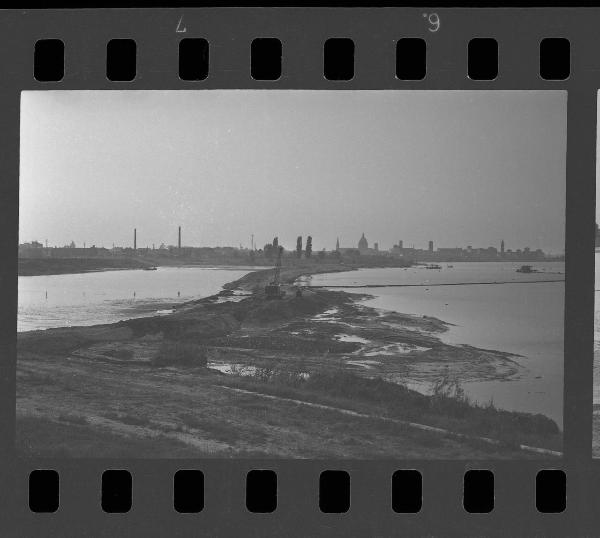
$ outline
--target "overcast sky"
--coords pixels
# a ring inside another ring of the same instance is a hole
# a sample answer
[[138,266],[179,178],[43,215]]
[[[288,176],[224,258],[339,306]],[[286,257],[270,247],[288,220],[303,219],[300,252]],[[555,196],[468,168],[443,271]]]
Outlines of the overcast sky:
[[[600,177],[600,133],[597,132],[597,142],[596,175],[596,222],[600,225],[600,183],[599,185]],[[597,93],[597,130],[600,129],[600,89]]]
[[507,248],[529,247],[564,252],[566,133],[566,92],[536,91],[268,91],[207,90],[201,91],[50,91],[22,92],[21,106],[20,242],[35,240],[58,244],[132,245],[134,226],[138,231],[138,246],[177,243],[177,226],[181,225],[184,246],[249,245],[252,232],[260,248],[277,234],[285,247],[294,248],[297,235],[312,235],[314,248],[333,248],[338,235],[342,247],[355,247],[363,231],[371,244],[376,241],[386,250],[403,238],[405,244],[425,248],[430,238],[437,246],[498,246],[503,238]]

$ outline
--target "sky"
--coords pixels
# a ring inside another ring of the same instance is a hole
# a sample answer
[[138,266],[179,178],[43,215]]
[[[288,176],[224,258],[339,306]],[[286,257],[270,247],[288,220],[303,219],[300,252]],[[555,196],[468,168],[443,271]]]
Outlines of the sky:
[[[598,131],[597,136],[596,144],[597,148],[596,156],[597,154],[596,163],[596,222],[600,224],[600,162],[600,133]],[[600,89],[597,93],[597,129],[600,129],[600,105]]]
[[97,91],[25,91],[21,93],[20,242],[35,240],[61,246],[75,240],[76,246],[133,246],[133,228],[137,228],[138,247],[177,243],[177,227],[182,226],[182,243],[187,246],[250,246],[252,233],[259,249],[276,235],[285,247],[294,250],[297,236],[313,236],[313,249],[334,248],[337,236],[342,247],[355,247],[362,233],[385,250],[403,239],[404,245],[425,248],[431,239],[436,247],[498,247],[503,239],[507,249],[527,247],[558,253],[564,251],[567,95],[564,91],[316,91],[285,90]]

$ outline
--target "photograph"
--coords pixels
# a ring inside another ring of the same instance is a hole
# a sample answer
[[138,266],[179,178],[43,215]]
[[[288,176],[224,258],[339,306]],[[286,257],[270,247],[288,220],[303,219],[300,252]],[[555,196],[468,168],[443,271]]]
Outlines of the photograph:
[[[597,458],[600,457],[600,225],[600,191],[598,187],[600,176],[600,164],[597,158],[596,163],[596,213],[595,236],[595,277],[594,300],[594,348],[593,403],[593,425],[592,448],[593,457]],[[600,140],[597,136],[596,145],[596,156],[600,155],[598,151],[600,148]],[[597,108],[597,122],[600,118],[600,112]],[[597,94],[597,100],[600,99],[600,91]]]
[[[16,450],[18,456],[84,458],[499,459],[562,458],[563,409],[567,92],[563,90],[48,90],[21,92],[20,131],[16,423]],[[595,303],[594,451],[600,453],[600,307]],[[596,290],[600,289],[600,230],[596,224]]]

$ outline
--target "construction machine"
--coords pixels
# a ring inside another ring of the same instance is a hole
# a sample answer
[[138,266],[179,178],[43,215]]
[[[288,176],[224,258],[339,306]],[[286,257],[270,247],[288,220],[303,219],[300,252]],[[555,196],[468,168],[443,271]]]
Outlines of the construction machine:
[[280,281],[281,264],[283,249],[282,245],[278,247],[277,259],[276,264],[274,270],[274,275],[273,279],[270,283],[265,286],[265,294],[267,299],[281,299],[285,296],[285,292],[282,289]]

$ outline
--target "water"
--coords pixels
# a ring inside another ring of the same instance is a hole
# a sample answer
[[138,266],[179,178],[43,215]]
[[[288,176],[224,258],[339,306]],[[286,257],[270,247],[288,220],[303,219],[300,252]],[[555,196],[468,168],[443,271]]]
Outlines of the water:
[[166,315],[172,311],[172,306],[189,300],[209,296],[219,292],[224,284],[242,277],[254,268],[244,267],[211,267],[159,267],[156,271],[126,270],[57,275],[23,276],[18,278],[18,306],[17,331],[22,331],[79,325],[92,325],[157,314]]
[[[523,274],[515,271],[522,264],[509,262],[458,262],[443,265],[441,270],[433,270],[422,267],[363,269],[357,271],[316,275],[309,279],[311,285],[349,286],[375,284],[424,284],[417,287],[345,288],[349,292],[367,293],[375,297],[364,302],[366,306],[406,313],[433,316],[455,325],[441,336],[444,341],[454,344],[464,344],[522,355],[517,360],[526,370],[519,380],[501,381],[467,382],[464,387],[467,394],[481,403],[486,403],[492,398],[496,406],[505,409],[546,414],[562,425],[563,390],[564,330],[564,262],[541,262],[531,264],[542,273]],[[473,284],[481,282],[510,282],[506,284]],[[534,280],[556,280],[537,284]],[[442,285],[465,283],[469,285]]]
[[337,273],[317,274],[310,277],[311,285],[344,286],[375,284],[443,284],[489,282],[530,282],[540,280],[564,280],[564,262],[531,262],[532,267],[540,271],[536,273],[517,273],[516,269],[521,267],[522,263],[506,262],[456,262],[441,264],[442,270],[427,269],[423,266],[415,266],[407,268],[371,268]]

